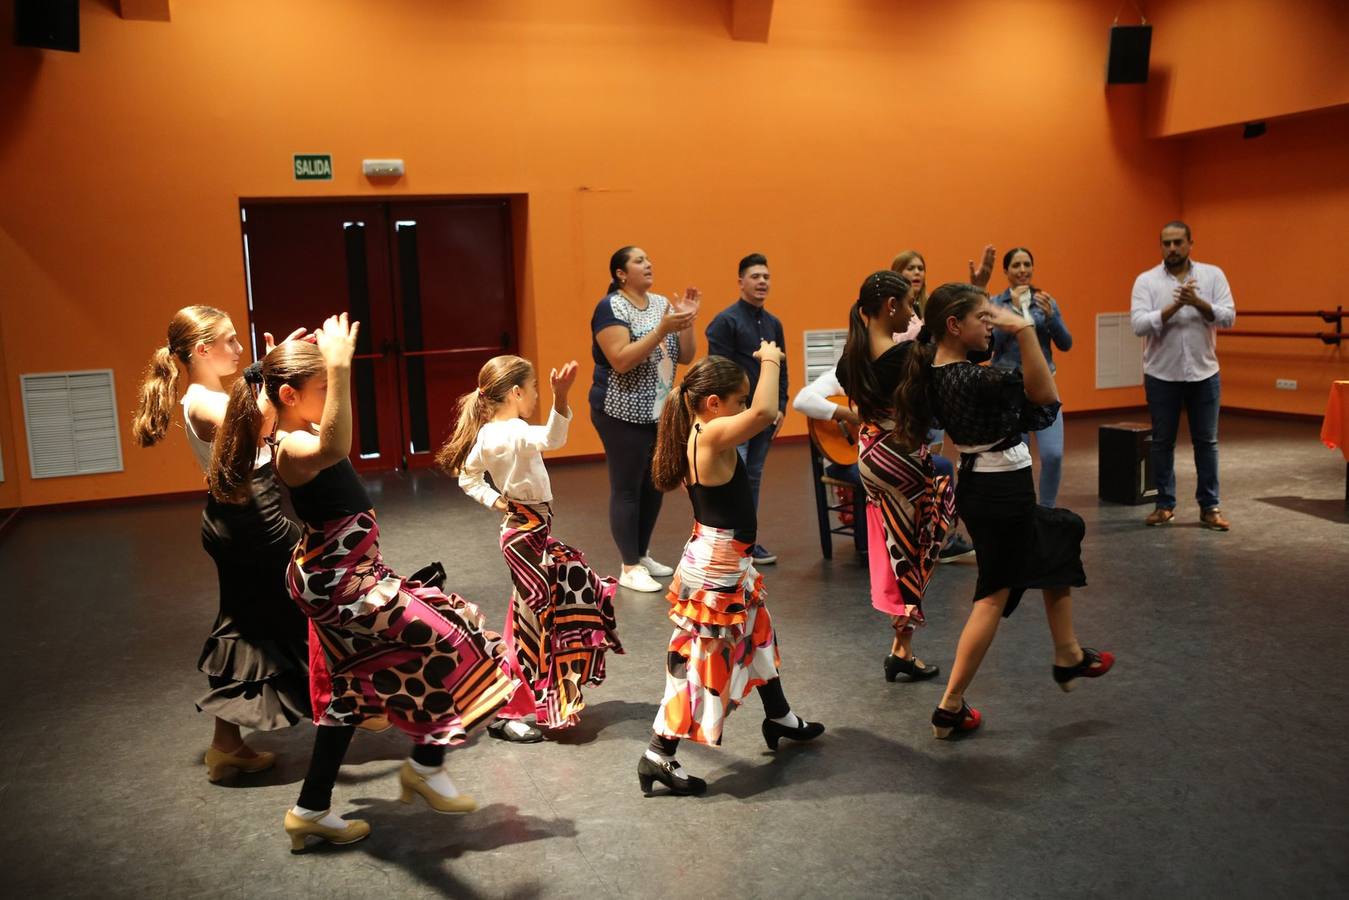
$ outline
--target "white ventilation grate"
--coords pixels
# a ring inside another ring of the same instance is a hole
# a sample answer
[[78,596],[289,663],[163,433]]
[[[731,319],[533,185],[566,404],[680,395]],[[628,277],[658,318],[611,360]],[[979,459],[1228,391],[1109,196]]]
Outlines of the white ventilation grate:
[[1096,316],[1097,331],[1096,354],[1096,389],[1136,386],[1143,384],[1142,355],[1143,339],[1133,334],[1129,313],[1101,313]]
[[841,356],[845,345],[848,333],[846,329],[827,329],[825,330],[808,330],[804,332],[805,383],[810,383],[827,369],[833,369]]
[[31,475],[33,479],[123,471],[112,369],[20,375]]

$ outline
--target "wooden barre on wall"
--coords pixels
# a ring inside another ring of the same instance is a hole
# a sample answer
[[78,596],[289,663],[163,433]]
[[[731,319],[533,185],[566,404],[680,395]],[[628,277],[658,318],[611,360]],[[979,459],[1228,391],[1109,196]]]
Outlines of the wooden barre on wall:
[[1243,310],[1238,313],[1243,317],[1249,316],[1264,317],[1316,317],[1327,323],[1334,323],[1335,332],[1290,332],[1232,329],[1221,330],[1221,334],[1241,337],[1264,338],[1312,338],[1317,339],[1328,345],[1338,345],[1348,337],[1343,331],[1343,320],[1349,316],[1340,305],[1333,311],[1321,310],[1301,311]]

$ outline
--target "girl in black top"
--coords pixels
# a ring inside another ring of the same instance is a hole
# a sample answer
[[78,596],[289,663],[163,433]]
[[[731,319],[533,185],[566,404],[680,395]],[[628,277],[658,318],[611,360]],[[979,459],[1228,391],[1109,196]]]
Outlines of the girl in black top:
[[666,691],[654,723],[651,744],[637,766],[640,786],[647,794],[656,780],[677,794],[703,794],[707,784],[701,779],[686,775],[674,757],[680,738],[719,745],[725,718],[757,687],[766,711],[761,733],[772,750],[782,738],[812,740],[824,731],[824,725],[804,721],[792,712],[778,678],[779,656],[771,618],[763,602],[762,578],[753,567],[751,552],[756,539],[757,519],[746,468],[736,446],[771,425],[778,413],[778,376],[784,354],[774,343],[764,341],[755,355],[764,364],[753,401],[747,409],[748,379],[738,364],[714,355],[693,365],[662,411],[652,471],[653,483],[664,492],[686,484],[695,512],[694,532],[686,545],[668,594],[674,628],[666,656]]
[[[360,820],[346,821],[330,811],[332,787],[355,724],[382,714],[414,741],[413,754],[398,773],[403,803],[420,796],[438,813],[466,813],[477,807],[475,801],[457,790],[443,767],[445,746],[462,742],[469,730],[489,719],[509,698],[519,683],[506,674],[500,637],[484,628],[482,616],[471,603],[414,579],[401,578],[382,562],[375,511],[348,458],[351,442],[350,367],[358,326],[343,315],[330,318],[317,334],[317,345],[290,342],[269,353],[262,362],[262,389],[279,412],[274,457],[278,477],[288,488],[304,529],[285,577],[291,597],[310,620],[311,698],[318,729],[313,756],[297,805],[286,813],[284,825],[295,851],[302,850],[309,835],[342,845],[367,836],[370,825]],[[215,447],[211,473],[212,491],[227,496],[239,488],[251,465],[262,420],[251,386],[236,385]]]
[[954,494],[949,464],[942,472],[925,441],[912,451],[897,444],[893,437],[896,416],[892,399],[913,342],[896,343],[895,335],[905,331],[913,314],[913,293],[907,279],[892,270],[881,270],[867,276],[850,311],[849,337],[835,374],[861,419],[858,469],[867,494],[866,521],[869,546],[878,550],[869,554],[872,606],[889,616],[893,633],[891,650],[884,662],[885,678],[893,682],[902,674],[907,682],[929,679],[939,674],[939,667],[919,660],[911,651],[915,629],[925,623],[921,601],[937,564],[940,549],[954,518]]
[[[1030,323],[1006,309],[990,305],[986,293],[972,284],[941,285],[928,300],[925,324],[906,363],[904,377],[895,398],[900,442],[915,447],[925,440],[928,422],[935,416],[962,455],[956,508],[968,527],[978,554],[979,573],[972,611],[961,636],[952,673],[941,702],[931,718],[936,738],[977,729],[982,718],[963,697],[996,633],[1001,618],[1012,613],[1027,588],[1041,588],[1054,645],[1053,679],[1065,691],[1073,689],[1076,678],[1103,676],[1113,665],[1114,655],[1080,646],[1073,628],[1071,588],[1087,584],[1079,555],[1085,524],[1069,510],[1052,510],[1037,506],[1028,449],[1020,435],[1047,427],[1054,419],[1060,406],[1054,381]],[[1023,370],[1001,370],[976,365],[967,358],[971,351],[987,351],[994,327],[1014,334],[1022,353]]]

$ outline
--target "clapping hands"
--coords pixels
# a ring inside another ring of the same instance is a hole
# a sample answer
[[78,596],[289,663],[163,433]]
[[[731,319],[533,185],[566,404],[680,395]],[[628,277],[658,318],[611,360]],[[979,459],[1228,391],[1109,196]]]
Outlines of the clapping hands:
[[677,294],[671,299],[670,308],[662,319],[660,327],[663,334],[673,334],[683,331],[692,325],[698,311],[701,299],[701,292],[695,287],[690,287],[685,289],[682,296]]

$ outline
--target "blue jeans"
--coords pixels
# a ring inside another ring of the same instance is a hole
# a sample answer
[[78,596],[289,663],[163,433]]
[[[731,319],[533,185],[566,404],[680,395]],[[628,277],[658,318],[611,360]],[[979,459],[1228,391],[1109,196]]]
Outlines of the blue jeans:
[[1156,507],[1173,510],[1176,504],[1175,492],[1174,451],[1182,404],[1186,410],[1194,456],[1197,478],[1196,498],[1202,512],[1219,506],[1219,485],[1217,435],[1220,400],[1220,376],[1216,374],[1207,379],[1195,382],[1170,382],[1145,375],[1144,386],[1153,429],[1151,451],[1151,459],[1157,492]]
[[746,466],[749,481],[755,509],[758,510],[760,484],[767,455],[777,426],[770,426],[738,447],[738,451]]
[[1048,428],[1031,433],[1023,434],[1022,439],[1029,445],[1030,434],[1034,434],[1040,459],[1039,505],[1049,508],[1055,508],[1061,480],[1064,449],[1064,428],[1061,408],[1054,421]]

